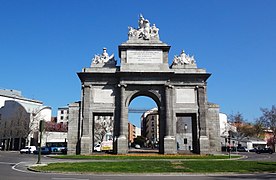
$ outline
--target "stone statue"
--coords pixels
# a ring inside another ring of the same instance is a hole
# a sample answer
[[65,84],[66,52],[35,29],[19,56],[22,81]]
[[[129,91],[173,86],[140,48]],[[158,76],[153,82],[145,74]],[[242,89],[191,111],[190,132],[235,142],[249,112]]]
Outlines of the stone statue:
[[174,56],[173,65],[177,65],[192,64],[190,65],[195,64],[195,61],[194,56],[192,56],[190,57],[189,55],[185,54],[184,50],[182,50],[181,54],[178,56],[174,55],[176,56]]
[[116,62],[114,58],[114,54],[113,54],[110,56],[108,55],[107,50],[106,48],[103,48],[103,53],[100,55],[95,55],[93,59],[92,60],[91,66],[97,64],[115,64]]
[[151,28],[149,20],[145,19],[142,15],[141,13],[138,22],[138,29],[136,29],[132,27],[128,27],[129,30],[128,35],[129,39],[140,39],[144,40],[159,39],[159,30],[155,25],[154,23],[152,27]]

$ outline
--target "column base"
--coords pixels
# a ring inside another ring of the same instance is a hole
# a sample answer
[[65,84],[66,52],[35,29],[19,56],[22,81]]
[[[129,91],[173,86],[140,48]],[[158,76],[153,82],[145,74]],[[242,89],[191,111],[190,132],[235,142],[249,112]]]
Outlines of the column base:
[[177,154],[177,145],[176,140],[174,136],[165,136],[164,139],[164,154]]
[[128,140],[125,135],[122,135],[118,137],[117,140],[117,149],[116,153],[119,154],[127,154],[128,152]]
[[83,136],[82,138],[81,136],[81,154],[83,155],[87,155],[92,153],[93,151],[92,147],[92,143],[91,138],[87,136]]
[[207,136],[201,136],[200,139],[200,154],[210,154],[210,151],[209,140]]

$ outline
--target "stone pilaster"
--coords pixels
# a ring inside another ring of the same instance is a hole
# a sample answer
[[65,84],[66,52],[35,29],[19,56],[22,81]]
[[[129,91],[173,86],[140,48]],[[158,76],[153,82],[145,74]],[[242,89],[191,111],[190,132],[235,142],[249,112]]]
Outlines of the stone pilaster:
[[173,127],[172,112],[172,90],[173,86],[169,85],[166,85],[165,88],[166,106],[166,130],[164,140],[164,154],[176,154],[177,152],[177,148],[176,141],[175,137],[173,133]]
[[121,104],[120,121],[120,134],[118,138],[116,139],[117,143],[117,154],[126,154],[128,150],[128,138],[127,140],[128,132],[128,123],[127,108],[125,102],[125,88],[128,86],[124,84],[120,84],[118,85],[121,89]]
[[221,152],[220,135],[220,130],[219,113],[219,105],[215,104],[208,103],[208,113],[207,115],[209,132],[210,148],[210,153],[214,154],[217,153]]
[[207,101],[206,100],[206,91],[204,86],[201,86],[197,88],[197,93],[198,109],[199,131],[199,140],[200,146],[199,153],[202,154],[207,154],[209,151],[209,147],[210,147],[208,135],[207,125],[206,106]]
[[89,135],[89,130],[90,126],[89,122],[90,114],[90,107],[91,101],[90,103],[91,97],[91,85],[84,85],[83,88],[83,105],[82,103],[83,109],[82,115],[83,117],[83,127],[82,127],[83,129],[82,134],[85,136]]
[[81,132],[80,125],[80,102],[77,102],[69,104],[69,110],[68,129],[68,135],[67,137],[68,141],[67,146],[68,150],[67,153],[68,155],[72,155],[79,154],[80,152],[80,136]]
[[93,150],[91,133],[89,133],[92,128],[92,123],[90,123],[90,119],[92,118],[91,107],[90,108],[91,102],[91,85],[84,85],[83,88],[83,99],[82,110],[83,108],[82,117],[83,121],[82,122],[82,128],[81,147],[81,154],[90,154]]

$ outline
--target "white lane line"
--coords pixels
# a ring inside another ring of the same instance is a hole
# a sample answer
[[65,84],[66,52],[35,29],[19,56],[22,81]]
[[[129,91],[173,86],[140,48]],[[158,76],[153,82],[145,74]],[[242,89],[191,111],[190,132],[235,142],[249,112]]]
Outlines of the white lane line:
[[0,164],[12,165],[17,163],[15,163],[3,162],[0,162]]
[[13,166],[12,165],[12,169],[19,172],[28,173],[36,173],[38,172],[29,171],[21,170],[16,168],[16,166],[20,165],[22,163],[27,163],[25,162],[20,162],[18,163]]
[[88,180],[90,179],[86,179],[72,178],[50,178],[53,180]]

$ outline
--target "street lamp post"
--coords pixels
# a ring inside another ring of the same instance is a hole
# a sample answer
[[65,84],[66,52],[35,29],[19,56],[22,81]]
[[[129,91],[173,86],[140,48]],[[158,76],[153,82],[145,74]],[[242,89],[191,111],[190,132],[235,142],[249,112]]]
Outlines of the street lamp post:
[[231,131],[228,131],[228,136],[229,150],[229,159],[231,159]]
[[44,120],[40,120],[39,125],[40,139],[39,147],[38,152],[38,159],[37,164],[41,164],[41,148],[42,134],[44,130],[44,126],[45,122]]
[[187,142],[188,144],[187,131],[188,127],[186,123],[184,126],[185,135],[184,142],[185,146],[185,150],[187,150]]

